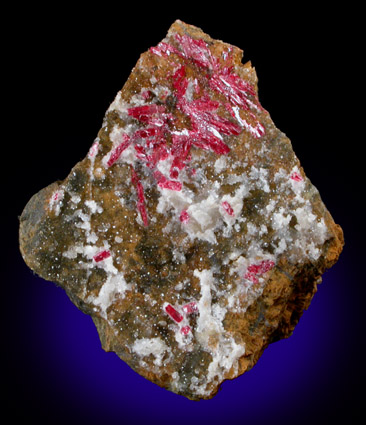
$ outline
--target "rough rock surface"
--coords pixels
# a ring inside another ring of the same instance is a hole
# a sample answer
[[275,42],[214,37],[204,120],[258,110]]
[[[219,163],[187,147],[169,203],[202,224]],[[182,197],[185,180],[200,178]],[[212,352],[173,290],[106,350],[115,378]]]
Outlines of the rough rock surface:
[[20,218],[20,248],[27,265],[43,278],[61,285],[75,304],[94,319],[104,350],[115,352],[138,373],[159,385],[191,399],[212,398],[224,380],[234,378],[253,367],[268,343],[290,335],[304,310],[308,307],[324,271],[336,262],[343,246],[342,230],[333,222],[316,189],[305,175],[287,137],[277,129],[257,98],[257,76],[250,63],[241,64],[242,52],[239,48],[212,39],[197,28],[176,20],[163,41],[142,55],[126,83],[106,112],[102,127],[84,160],[78,163],[63,182],[53,183],[32,197]]

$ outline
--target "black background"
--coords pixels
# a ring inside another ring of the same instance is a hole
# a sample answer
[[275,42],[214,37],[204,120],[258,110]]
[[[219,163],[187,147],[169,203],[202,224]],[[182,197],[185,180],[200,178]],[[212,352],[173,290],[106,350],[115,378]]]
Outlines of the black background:
[[[362,271],[365,261],[362,247],[363,225],[364,172],[362,163],[364,138],[362,130],[365,121],[358,111],[363,109],[362,80],[360,76],[362,54],[358,21],[359,11],[350,4],[345,7],[320,8],[308,3],[294,3],[289,7],[241,6],[230,3],[165,5],[161,3],[146,5],[130,5],[127,9],[103,2],[77,11],[72,7],[16,7],[4,14],[3,20],[8,29],[4,31],[2,56],[4,105],[6,110],[2,124],[2,182],[3,262],[2,347],[4,356],[6,404],[13,418],[18,417],[20,409],[29,413],[28,420],[37,419],[39,423],[49,423],[32,408],[30,399],[18,387],[23,379],[35,379],[34,374],[23,365],[31,348],[22,342],[20,337],[28,291],[19,274],[20,269],[24,275],[27,269],[19,253],[17,239],[18,217],[26,203],[33,194],[53,181],[64,179],[74,164],[83,158],[100,128],[105,111],[123,85],[140,54],[161,40],[174,20],[179,19],[199,27],[213,37],[241,47],[244,51],[244,61],[250,60],[256,69],[259,80],[259,97],[262,104],[270,113],[275,124],[291,139],[296,153],[309,177],[319,190],[326,205],[345,233],[346,247],[341,258],[350,270],[350,279],[344,282],[344,291],[351,294],[352,303],[347,305],[341,337],[345,340],[343,351],[336,353],[337,359],[333,374],[340,374],[337,388],[329,386],[321,407],[303,406],[312,412],[313,424],[328,420],[354,418],[357,411],[363,413],[365,367],[363,308],[365,278]],[[87,416],[77,417],[63,405],[62,420],[76,419],[81,423],[95,423]],[[35,384],[34,390],[46,405],[49,401],[49,392]],[[300,411],[294,422],[302,424]]]

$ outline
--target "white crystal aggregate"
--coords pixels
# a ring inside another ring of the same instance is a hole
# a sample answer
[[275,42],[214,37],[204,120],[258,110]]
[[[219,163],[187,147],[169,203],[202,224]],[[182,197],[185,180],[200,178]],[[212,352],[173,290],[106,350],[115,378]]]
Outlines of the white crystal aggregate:
[[88,302],[92,302],[96,306],[100,308],[101,314],[104,318],[107,318],[107,310],[113,303],[117,297],[123,298],[125,294],[125,291],[130,289],[131,287],[125,280],[122,273],[117,272],[119,271],[114,271],[114,266],[106,259],[103,263],[103,269],[107,271],[107,278],[106,280],[100,289],[98,295],[95,297],[87,298]]
[[214,381],[221,382],[225,376],[233,367],[236,374],[238,370],[238,359],[245,354],[245,348],[244,344],[237,344],[232,335],[226,331],[223,325],[223,321],[226,315],[227,309],[220,306],[218,303],[212,304],[212,293],[217,291],[212,270],[205,270],[201,271],[195,269],[193,275],[199,279],[201,288],[201,296],[198,302],[198,308],[199,314],[195,336],[201,347],[211,354],[212,359],[208,367],[207,375],[197,379],[190,384],[191,390],[200,395],[208,395],[210,391],[206,386]]
[[142,359],[147,357],[151,355],[154,357],[153,364],[156,366],[162,366],[162,361],[167,352],[169,357],[171,354],[171,349],[166,344],[160,337],[155,337],[153,338],[144,338],[136,339],[130,348],[134,353]]
[[110,249],[109,241],[103,240],[103,246],[96,245],[99,238],[91,228],[91,215],[103,213],[103,209],[94,199],[89,199],[84,202],[87,213],[80,209],[76,210],[73,215],[74,218],[80,218],[79,222],[75,222],[75,227],[83,230],[85,238],[86,244],[80,242],[72,246],[67,250],[63,252],[63,256],[70,259],[75,259],[78,255],[83,259],[78,262],[80,268],[86,269],[89,276],[95,266],[101,268],[106,272],[106,279],[100,288],[98,294],[91,294],[87,296],[86,301],[91,303],[98,308],[102,316],[107,320],[107,310],[113,303],[117,297],[124,297],[125,291],[131,289],[131,285],[127,284],[122,273],[115,267],[112,256],[107,258],[97,264],[93,263],[93,259],[99,252]]
[[49,204],[48,206],[50,211],[54,211],[56,216],[58,216],[61,210],[62,204],[63,206],[64,193],[64,189],[65,188],[61,187],[60,188],[55,191],[54,191],[49,200]]

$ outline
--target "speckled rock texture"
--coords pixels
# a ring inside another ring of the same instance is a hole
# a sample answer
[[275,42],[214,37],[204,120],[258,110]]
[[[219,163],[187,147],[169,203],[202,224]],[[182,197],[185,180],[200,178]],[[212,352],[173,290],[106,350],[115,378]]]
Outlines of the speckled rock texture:
[[324,272],[337,261],[343,246],[343,235],[324,205],[317,190],[305,175],[288,139],[274,124],[258,100],[256,72],[250,63],[241,64],[242,52],[239,48],[212,39],[197,28],[176,20],[163,41],[142,54],[126,83],[106,112],[101,129],[84,160],[76,164],[66,179],[52,184],[33,196],[20,217],[20,248],[26,264],[40,276],[63,287],[73,303],[92,318],[98,330],[103,348],[114,352],[137,372],[158,385],[193,400],[212,398],[224,380],[233,379],[253,367],[269,343],[290,336],[304,311],[309,305]]

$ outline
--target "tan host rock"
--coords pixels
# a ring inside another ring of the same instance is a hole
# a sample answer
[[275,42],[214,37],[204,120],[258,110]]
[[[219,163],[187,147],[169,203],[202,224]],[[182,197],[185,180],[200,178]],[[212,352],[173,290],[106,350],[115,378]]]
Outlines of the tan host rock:
[[75,304],[85,313],[91,315],[97,327],[104,349],[114,351],[137,372],[161,386],[191,399],[211,398],[225,379],[235,378],[253,366],[269,343],[290,335],[304,310],[308,307],[324,271],[336,262],[343,246],[343,235],[339,226],[335,224],[316,190],[304,173],[288,139],[274,124],[258,100],[256,74],[250,63],[241,64],[242,51],[236,47],[212,39],[197,28],[176,20],[163,41],[142,54],[128,80],[107,111],[100,131],[84,160],[76,164],[65,181],[53,183],[32,197],[20,218],[20,248],[27,265],[43,278],[61,285]]

